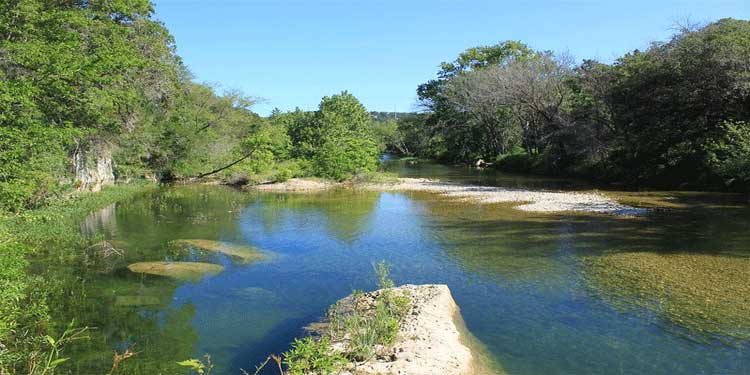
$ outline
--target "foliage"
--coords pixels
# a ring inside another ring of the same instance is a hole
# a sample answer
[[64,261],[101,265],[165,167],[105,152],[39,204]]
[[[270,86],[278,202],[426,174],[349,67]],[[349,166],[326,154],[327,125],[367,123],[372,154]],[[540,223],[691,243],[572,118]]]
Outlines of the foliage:
[[[700,28],[682,30],[668,42],[654,44],[645,51],[634,50],[610,65],[588,60],[574,68],[567,57],[549,52],[536,52],[517,42],[505,42],[494,46],[469,49],[451,63],[444,63],[436,79],[419,86],[417,91],[423,106],[429,111],[418,121],[405,119],[387,133],[389,146],[406,154],[447,159],[453,161],[472,162],[478,158],[503,161],[497,165],[525,172],[574,174],[641,185],[673,186],[682,187],[689,185],[747,190],[747,125],[750,115],[750,77],[747,73],[750,59],[750,21],[723,19]],[[526,156],[517,155],[520,148]]]
[[726,134],[725,121],[744,121],[750,117],[750,77],[746,74],[750,57],[750,22],[724,19],[697,30],[685,30],[667,43],[657,43],[645,51],[635,51],[618,60],[614,67],[609,97],[616,134],[616,147],[612,160],[626,179],[651,182],[657,184],[694,183],[711,183],[716,173],[709,162],[707,146],[721,140]]
[[177,362],[178,366],[186,367],[194,371],[199,375],[209,375],[214,367],[210,355],[204,355],[204,360],[195,359],[195,358]]
[[[303,164],[308,161],[311,168],[308,172],[316,176],[340,180],[346,179],[361,171],[365,172],[375,170],[381,150],[372,127],[369,114],[364,107],[353,95],[345,91],[340,94],[322,98],[317,112],[304,112],[298,109],[292,112],[282,113],[275,110],[269,118],[270,123],[286,129],[289,139],[289,156],[300,160]],[[281,177],[294,175],[298,173],[284,173]]]
[[6,2],[0,9],[0,105],[0,193],[3,209],[16,211],[41,204],[45,198],[57,192],[58,181],[67,178],[67,158],[77,144],[91,140],[102,142],[123,133],[138,131],[141,114],[151,107],[163,107],[168,102],[178,73],[179,63],[173,52],[173,41],[162,25],[151,19],[152,5],[146,0],[122,2],[50,2],[38,0],[27,0],[18,2]]
[[390,265],[386,264],[385,260],[381,260],[378,264],[373,263],[372,266],[374,271],[377,277],[377,284],[379,289],[386,289],[393,288],[396,284],[389,277],[390,269]]
[[734,187],[741,189],[750,190],[750,123],[746,122],[727,122],[723,123],[723,136],[716,139],[711,140],[707,148],[709,165],[714,168],[727,186]]
[[283,354],[284,362],[287,366],[287,372],[289,375],[326,374],[332,374],[342,366],[347,361],[340,354],[332,350],[330,341],[326,336],[318,340],[312,337],[307,337],[303,339],[295,339],[290,350]]

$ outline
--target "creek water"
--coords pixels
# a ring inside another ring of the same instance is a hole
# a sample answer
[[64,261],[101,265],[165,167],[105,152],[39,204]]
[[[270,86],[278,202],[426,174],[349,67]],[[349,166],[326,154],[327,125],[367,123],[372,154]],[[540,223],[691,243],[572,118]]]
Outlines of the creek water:
[[[110,206],[80,222],[80,229],[95,239],[107,239],[122,254],[96,262],[87,257],[57,267],[71,293],[60,321],[76,317],[76,324],[94,327],[89,340],[75,344],[66,354],[73,359],[64,370],[87,375],[108,372],[113,351],[132,347],[141,354],[123,363],[123,372],[130,374],[187,373],[176,362],[210,353],[215,374],[239,374],[241,368],[251,371],[269,354],[286,351],[294,338],[304,336],[303,327],[324,315],[329,305],[356,289],[372,290],[376,282],[371,263],[384,260],[391,264],[395,283],[444,283],[450,287],[468,328],[496,362],[498,372],[513,374],[733,374],[750,373],[750,345],[741,332],[723,333],[720,313],[707,312],[705,331],[694,322],[683,324],[668,289],[662,302],[645,292],[643,298],[616,290],[620,281],[606,282],[583,260],[613,251],[726,256],[750,273],[750,208],[737,197],[719,194],[650,194],[678,207],[654,210],[642,218],[625,218],[599,215],[539,214],[517,211],[507,204],[487,205],[452,201],[433,194],[342,190],[311,194],[253,193],[217,186],[171,186]],[[589,189],[585,184],[563,180],[524,177],[420,162],[386,161],[386,168],[408,177],[434,177],[446,180],[520,188]],[[189,281],[131,273],[126,266],[137,261],[199,261],[222,264],[224,272]],[[263,261],[246,263],[220,255],[198,255],[178,250],[171,242],[180,239],[204,239],[253,246],[272,255]],[[731,298],[748,301],[745,288],[723,302],[733,310]]]

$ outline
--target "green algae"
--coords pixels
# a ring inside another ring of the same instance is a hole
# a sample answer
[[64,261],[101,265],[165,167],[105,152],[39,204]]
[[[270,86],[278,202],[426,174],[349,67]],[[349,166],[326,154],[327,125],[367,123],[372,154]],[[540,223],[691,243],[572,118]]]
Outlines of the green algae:
[[224,242],[201,239],[181,239],[171,242],[175,245],[215,253],[223,254],[240,260],[245,263],[249,263],[259,261],[268,258],[266,254],[254,247],[250,246],[233,244]]
[[139,262],[131,264],[127,267],[131,272],[145,274],[169,277],[180,280],[195,281],[199,280],[206,275],[215,275],[221,273],[224,268],[220,265],[208,263],[194,262]]
[[650,252],[621,252],[581,258],[587,279],[599,294],[617,305],[623,304],[645,308],[678,326],[685,328],[692,334],[713,336],[720,335],[743,340],[750,339],[750,258],[716,254],[680,253],[662,254]]
[[115,306],[120,307],[134,307],[151,306],[155,306],[160,305],[160,301],[158,297],[154,296],[124,295],[126,296],[115,296]]

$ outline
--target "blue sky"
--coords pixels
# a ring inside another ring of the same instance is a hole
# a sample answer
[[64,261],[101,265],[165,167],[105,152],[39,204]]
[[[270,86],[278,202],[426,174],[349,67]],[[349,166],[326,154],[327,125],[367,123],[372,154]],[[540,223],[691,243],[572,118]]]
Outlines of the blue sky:
[[594,58],[607,62],[632,49],[647,47],[650,41],[667,39],[674,31],[674,25],[687,19],[697,23],[727,17],[750,19],[750,0],[724,1],[520,1],[477,1],[305,0],[155,0],[158,19],[164,22],[176,39],[178,51],[198,81],[216,84],[225,89],[239,89],[252,96],[264,98],[254,109],[265,116],[274,106],[288,111],[298,106],[308,110],[316,109],[321,97],[347,90],[357,96],[369,110],[392,111],[415,111],[417,85],[434,77],[440,62],[453,60],[461,51],[473,46],[492,44],[509,39],[522,41],[538,50],[567,51],[577,59]]

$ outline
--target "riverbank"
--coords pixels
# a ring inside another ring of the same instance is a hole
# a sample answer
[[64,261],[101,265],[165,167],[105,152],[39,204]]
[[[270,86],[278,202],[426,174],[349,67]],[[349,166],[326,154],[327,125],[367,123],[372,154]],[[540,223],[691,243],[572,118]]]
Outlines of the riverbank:
[[[45,335],[56,337],[66,331],[66,327],[54,326],[51,317],[55,309],[48,302],[56,297],[45,291],[55,290],[58,280],[46,278],[45,274],[29,274],[30,257],[45,256],[50,247],[65,248],[75,252],[90,247],[92,239],[83,236],[78,222],[95,210],[119,201],[123,201],[156,188],[156,184],[143,183],[111,186],[96,192],[80,192],[49,202],[46,206],[16,214],[5,214],[0,217],[0,373],[15,373],[16,369],[42,365],[39,358],[46,358],[50,351],[59,355],[59,348],[43,339]],[[29,334],[17,334],[26,330]]]
[[[341,375],[358,374],[461,375],[482,375],[497,374],[484,361],[483,356],[473,351],[469,343],[474,341],[464,327],[459,308],[446,285],[430,284],[426,285],[406,285],[360,294],[353,294],[341,300],[332,308],[335,314],[344,310],[365,313],[372,310],[381,296],[386,293],[409,297],[409,309],[401,320],[393,345],[378,348],[378,355],[361,362],[353,361],[348,363]],[[340,351],[344,351],[348,344],[345,339],[333,342],[332,349]]]
[[649,209],[634,207],[620,203],[616,200],[597,192],[557,191],[514,189],[501,187],[469,185],[445,182],[439,180],[420,178],[398,178],[390,182],[336,183],[316,180],[298,179],[291,179],[285,182],[249,186],[244,189],[271,192],[281,192],[314,193],[337,188],[344,188],[361,189],[371,191],[416,191],[433,193],[462,201],[484,204],[515,202],[519,203],[515,208],[523,211],[547,213],[568,212],[580,212],[606,214],[624,216],[635,216],[645,214]]

